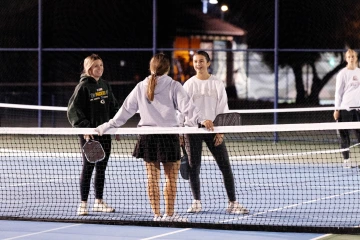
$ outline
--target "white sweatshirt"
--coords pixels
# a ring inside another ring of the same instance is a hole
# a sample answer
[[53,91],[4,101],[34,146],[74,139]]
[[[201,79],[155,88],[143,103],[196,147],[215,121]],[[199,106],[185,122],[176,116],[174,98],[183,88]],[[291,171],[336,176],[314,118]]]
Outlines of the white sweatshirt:
[[137,85],[127,97],[122,106],[115,116],[107,122],[97,127],[96,130],[101,135],[110,128],[117,128],[121,126],[139,110],[140,116],[140,121],[137,127],[178,127],[177,111],[178,111],[188,117],[190,122],[195,126],[199,123],[205,120],[201,114],[199,109],[195,107],[195,106],[179,82],[177,82],[167,75],[164,75],[157,78],[157,83],[155,89],[154,99],[151,103],[147,97],[147,88],[149,81],[149,77],[137,84]]
[[[224,83],[215,76],[211,75],[208,80],[201,80],[194,76],[189,79],[185,82],[183,86],[185,90],[194,103],[196,107],[200,110],[202,115],[205,119],[214,120],[217,115],[221,113],[229,112],[227,95],[225,89]],[[181,126],[183,121],[185,126],[194,126],[192,121],[187,117],[182,116],[179,118]]]
[[335,101],[335,109],[342,108],[359,107],[360,109],[360,69],[358,68],[351,70],[344,67],[338,74],[336,78]]

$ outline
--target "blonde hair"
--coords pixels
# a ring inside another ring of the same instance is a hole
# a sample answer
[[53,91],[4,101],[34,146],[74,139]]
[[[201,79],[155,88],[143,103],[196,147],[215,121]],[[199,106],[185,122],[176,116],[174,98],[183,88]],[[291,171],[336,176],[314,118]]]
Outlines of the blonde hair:
[[89,72],[93,64],[96,60],[101,60],[102,62],[102,59],[98,56],[100,55],[95,54],[91,54],[91,55],[87,57],[84,59],[82,75],[85,76],[91,76],[90,72]]
[[154,93],[156,84],[156,78],[157,76],[161,76],[169,72],[170,68],[170,63],[168,59],[164,54],[160,53],[159,54],[155,54],[150,61],[150,65],[149,69],[151,74],[150,77],[148,86],[147,91],[147,96],[150,101],[153,101],[154,97]]
[[351,54],[351,53],[355,54],[355,55],[358,59],[358,55],[356,51],[352,49],[348,49],[346,53],[345,52],[345,57],[347,54]]

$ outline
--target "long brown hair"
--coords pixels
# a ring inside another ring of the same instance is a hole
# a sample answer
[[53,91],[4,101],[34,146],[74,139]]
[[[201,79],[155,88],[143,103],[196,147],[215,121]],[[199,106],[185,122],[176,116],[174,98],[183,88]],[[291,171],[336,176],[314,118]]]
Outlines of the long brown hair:
[[156,80],[157,76],[161,76],[169,72],[170,68],[170,61],[164,54],[160,53],[159,54],[155,54],[150,61],[149,67],[150,73],[151,73],[147,90],[147,96],[150,101],[153,101],[154,97],[154,93],[156,84]]

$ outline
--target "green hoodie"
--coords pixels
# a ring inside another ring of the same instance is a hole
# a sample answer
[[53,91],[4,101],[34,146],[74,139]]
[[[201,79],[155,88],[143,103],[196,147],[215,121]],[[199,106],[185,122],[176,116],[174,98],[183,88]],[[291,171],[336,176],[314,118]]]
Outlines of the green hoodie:
[[83,76],[80,80],[79,84],[77,85],[74,92],[69,101],[68,106],[67,116],[70,123],[72,127],[81,128],[94,128],[101,124],[105,123],[115,115],[119,109],[119,105],[113,94],[111,87],[108,83],[101,78],[97,82],[94,78],[87,76]]

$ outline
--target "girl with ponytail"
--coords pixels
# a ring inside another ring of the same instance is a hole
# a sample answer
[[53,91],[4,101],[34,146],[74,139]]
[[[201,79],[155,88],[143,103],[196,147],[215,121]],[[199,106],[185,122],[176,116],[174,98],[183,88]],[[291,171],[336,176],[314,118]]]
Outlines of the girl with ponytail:
[[[140,82],[135,87],[125,100],[122,106],[115,116],[110,121],[99,126],[95,129],[101,137],[109,128],[117,128],[121,126],[138,111],[140,114],[140,120],[137,127],[179,127],[177,116],[177,110],[187,117],[188,120],[196,125],[200,123],[204,125],[208,130],[213,131],[213,122],[209,120],[204,119],[200,111],[192,102],[180,83],[174,80],[167,75],[170,69],[170,61],[164,54],[160,53],[155,55],[151,58],[149,66],[150,75]],[[177,182],[180,165],[180,146],[178,134],[150,134],[148,135],[140,135],[134,150],[133,156],[144,160],[147,173],[147,190],[151,208],[154,214],[153,221],[170,221],[187,222],[187,218],[181,216],[175,213],[175,204],[177,188]],[[166,181],[164,192],[165,208],[165,214],[161,214],[160,201],[160,165],[163,164]]]

